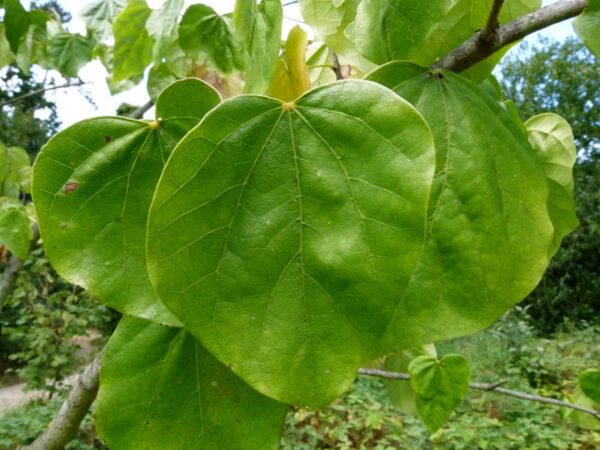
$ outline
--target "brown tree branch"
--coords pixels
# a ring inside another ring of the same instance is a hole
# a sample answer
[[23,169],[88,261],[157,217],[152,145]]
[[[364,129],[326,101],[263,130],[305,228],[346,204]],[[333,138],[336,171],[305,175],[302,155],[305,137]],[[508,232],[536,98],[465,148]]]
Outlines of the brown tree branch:
[[20,447],[19,450],[62,450],[68,442],[70,442],[77,433],[81,422],[87,413],[96,396],[99,387],[100,371],[102,359],[102,352],[100,352],[93,361],[83,372],[75,383],[60,410],[49,425],[45,432],[35,440],[32,444]]
[[433,64],[432,69],[441,68],[461,72],[483,60],[503,47],[515,42],[532,33],[557,23],[579,15],[588,4],[588,0],[562,0],[540,9],[534,12],[516,19],[496,29],[488,39],[484,39],[484,31],[478,32],[450,53]]
[[488,41],[492,38],[495,32],[499,25],[498,19],[504,0],[494,0],[486,25],[483,31],[481,37],[483,40]]
[[[471,389],[480,390],[497,393],[525,400],[569,408],[581,412],[588,414],[600,420],[600,411],[595,410],[580,406],[576,404],[548,397],[545,397],[505,388],[501,387],[507,380],[501,380],[495,383],[486,383],[472,382],[468,385]],[[358,374],[363,375],[396,380],[410,380],[410,376],[408,373],[392,372],[376,369],[366,369],[360,368]]]

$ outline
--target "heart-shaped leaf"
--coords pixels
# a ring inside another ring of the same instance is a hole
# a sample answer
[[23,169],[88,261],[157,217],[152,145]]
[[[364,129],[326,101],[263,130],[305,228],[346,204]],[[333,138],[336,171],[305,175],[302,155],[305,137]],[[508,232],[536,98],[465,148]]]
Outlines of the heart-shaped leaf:
[[400,295],[409,280],[423,249],[426,213],[434,165],[432,138],[427,125],[413,107],[385,87],[365,81],[344,81],[312,90],[292,104],[257,96],[242,96],[220,104],[178,145],[164,171],[154,199],[149,220],[148,251],[149,273],[162,301],[215,356],[262,393],[287,403],[319,407],[333,401],[352,383],[359,365],[377,354],[377,340],[396,310]]
[[470,371],[468,360],[459,355],[446,355],[440,361],[434,357],[425,355],[415,358],[409,365],[411,385],[415,393],[417,409],[421,418],[430,432],[433,433],[443,425],[457,406],[461,404],[469,389]]
[[179,323],[158,300],[147,277],[145,251],[147,214],[154,189],[170,152],[187,130],[196,125],[205,113],[220,101],[216,91],[201,81],[190,79],[175,83],[159,97],[156,109],[158,121],[152,123],[116,117],[95,118],[78,123],[55,135],[43,149],[35,163],[33,197],[46,252],[54,267],[65,279],[84,287],[110,306],[124,313],[170,324]]
[[430,73],[425,69],[406,63],[389,63],[371,74],[369,78],[390,87],[415,105],[431,126],[436,144],[437,167],[433,190],[429,205],[429,223],[426,247],[421,262],[403,296],[387,333],[388,345],[400,345],[404,348],[475,332],[488,326],[512,306],[523,299],[535,287],[546,268],[553,253],[554,228],[548,210],[549,189],[543,166],[529,142],[525,131],[500,104],[480,87],[460,76],[445,71]]
[[288,407],[257,393],[208,353],[189,333],[182,329],[164,327],[145,320],[126,317],[121,322],[108,344],[103,361],[96,419],[99,434],[112,450],[138,450],[159,449],[164,450],[219,449],[238,450],[277,449]]
[[579,384],[582,390],[586,396],[596,403],[600,405],[600,370],[594,369],[587,369],[580,374],[579,379]]
[[588,4],[582,14],[573,21],[573,26],[576,32],[583,41],[589,50],[598,58],[600,58],[600,34],[598,31],[600,28],[600,0],[588,0]]
[[33,236],[32,231],[32,226],[26,208],[23,204],[16,200],[4,197],[0,197],[0,244],[6,248],[20,259],[23,260],[28,256]]

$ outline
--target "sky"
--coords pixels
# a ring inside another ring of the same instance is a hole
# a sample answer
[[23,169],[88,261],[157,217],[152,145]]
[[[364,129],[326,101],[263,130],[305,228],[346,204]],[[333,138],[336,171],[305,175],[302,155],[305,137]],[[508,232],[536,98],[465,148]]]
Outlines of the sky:
[[[111,96],[105,81],[106,71],[100,63],[96,61],[84,67],[80,72],[80,78],[87,83],[80,91],[76,88],[58,90],[47,93],[47,97],[56,103],[59,119],[62,123],[62,128],[89,117],[108,115],[114,115],[118,106],[124,102],[136,105],[142,105],[149,100],[144,81],[132,90],[117,95]],[[85,33],[85,26],[80,18],[79,13],[84,5],[91,0],[59,0],[63,7],[73,14],[73,18],[67,27],[70,32]],[[561,40],[574,34],[569,21],[548,28],[527,38],[530,41],[535,40],[538,33]],[[287,35],[288,31],[302,19],[297,5],[285,6],[284,17],[283,36]],[[198,3],[208,4],[221,14],[231,12],[234,6],[235,0],[208,0],[196,1],[186,0],[185,4]],[[164,0],[147,0],[150,7],[155,8],[160,6]],[[558,0],[543,0],[544,6]],[[149,119],[154,115],[151,109],[146,115]],[[511,52],[518,51],[516,46]]]

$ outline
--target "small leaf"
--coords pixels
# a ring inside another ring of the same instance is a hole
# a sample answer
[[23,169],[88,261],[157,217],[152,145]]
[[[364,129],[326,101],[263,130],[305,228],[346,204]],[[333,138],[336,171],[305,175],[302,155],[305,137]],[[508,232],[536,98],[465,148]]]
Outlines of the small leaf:
[[0,68],[1,68],[9,64],[14,61],[14,56],[11,51],[9,42],[6,38],[5,31],[5,27],[4,23],[0,23]]
[[114,450],[157,450],[220,449],[236,450],[277,449],[289,406],[266,398],[253,390],[207,352],[189,333],[182,329],[164,327],[139,319],[124,317],[109,342],[103,360],[96,418],[99,436]]
[[309,89],[310,89],[310,78],[305,59],[306,46],[307,42],[307,35],[299,26],[295,26],[289,33],[286,43],[283,58],[278,61],[273,76],[269,90],[269,94],[275,98],[285,101],[293,101]]
[[25,149],[18,147],[6,147],[0,142],[0,180],[2,184],[0,184],[0,197],[6,197],[18,199],[21,191],[28,193],[30,189],[31,180],[30,165],[30,159]]
[[52,38],[48,44],[48,58],[51,64],[64,75],[71,77],[77,77],[79,70],[91,60],[94,46],[94,41],[78,34],[60,33]]
[[596,58],[600,59],[600,0],[588,0],[588,3],[582,14],[573,21],[573,26],[576,32],[583,41],[589,50],[594,54]]
[[31,23],[31,19],[30,15],[21,4],[19,0],[6,0],[4,6],[5,13],[4,16],[5,36],[9,43],[12,53],[16,55],[18,53],[22,38],[26,35]]
[[[579,427],[590,430],[600,430],[600,422],[597,418],[592,416],[589,414],[577,411],[572,411],[569,416]],[[582,407],[598,411],[600,411],[600,403],[595,402],[585,394],[580,384],[578,384],[574,391],[572,402]]]
[[[200,80],[187,80],[182,84],[175,83],[158,98],[156,108],[161,120],[151,123],[115,117],[95,118],[78,123],[56,134],[43,149],[35,162],[33,198],[47,255],[55,268],[66,279],[84,287],[107,304],[121,312],[169,324],[179,323],[160,303],[149,282],[146,267],[146,226],[148,210],[152,196],[165,162],[174,146],[189,129],[198,123],[201,117],[219,101],[218,93]],[[184,92],[187,102],[181,103],[180,87]]]
[[29,253],[32,237],[33,239],[32,229],[32,225],[29,219],[26,207],[18,201],[0,196],[0,245],[4,246],[12,253],[22,260],[26,259]]
[[600,370],[594,369],[587,369],[580,374],[579,379],[579,384],[582,390],[586,396],[596,403],[600,405]]
[[326,406],[351,385],[361,364],[378,356],[378,339],[398,304],[401,292],[421,255],[434,154],[430,131],[413,107],[387,89],[374,83],[353,80],[335,83],[310,91],[292,104],[260,96],[240,96],[218,105],[180,143],[166,166],[154,198],[148,223],[148,270],[161,300],[219,360],[260,392],[285,403],[314,407]]
[[147,90],[151,100],[155,102],[162,91],[168,86],[177,80],[177,78],[169,69],[166,64],[161,63],[157,65],[153,65],[149,72],[147,84]]
[[130,0],[125,9],[116,17],[113,28],[115,38],[114,55],[113,81],[116,82],[142,74],[152,60],[152,53],[154,45],[153,39],[149,36],[145,26],[147,20],[150,15],[151,9],[147,5],[145,0]]
[[576,159],[576,148],[572,131],[568,123],[561,117],[552,113],[545,113],[533,117],[525,123],[528,131],[529,140],[543,165],[547,177],[550,190],[550,195],[548,201],[548,208],[554,227],[554,243],[551,251],[553,255],[558,249],[563,238],[572,231],[577,228],[578,224],[573,197],[573,169]]
[[167,0],[157,9],[152,11],[145,26],[149,34],[155,41],[153,52],[153,60],[156,65],[162,62],[167,55],[169,45],[177,41],[177,28],[179,15],[183,7],[184,0]]
[[125,8],[127,4],[127,0],[94,0],[83,8],[81,12],[81,17],[86,24],[88,29],[93,31],[94,36],[101,42],[109,40],[113,37],[112,27],[115,19]]
[[191,5],[186,11],[179,26],[179,46],[194,60],[202,64],[209,64],[226,74],[236,70],[242,70],[245,65],[245,60],[242,45],[234,33],[230,17],[218,15],[211,7],[201,4]]
[[431,356],[420,356],[411,361],[409,368],[412,388],[415,392],[417,408],[420,416],[428,429],[432,433],[441,428],[457,406],[461,404],[469,389],[470,371],[468,360],[459,355],[446,355],[440,361]]

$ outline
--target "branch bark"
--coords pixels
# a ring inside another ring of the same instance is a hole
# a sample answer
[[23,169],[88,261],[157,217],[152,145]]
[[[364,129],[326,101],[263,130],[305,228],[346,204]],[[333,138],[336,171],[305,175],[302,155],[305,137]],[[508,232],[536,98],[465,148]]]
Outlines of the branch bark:
[[482,40],[489,41],[494,35],[496,30],[499,25],[498,19],[504,0],[494,0],[485,28],[482,33]]
[[[471,389],[492,392],[514,397],[524,400],[564,407],[588,414],[600,420],[600,411],[598,411],[584,407],[568,402],[548,397],[545,397],[505,388],[501,387],[507,380],[501,380],[494,383],[486,383],[472,382],[468,385]],[[376,369],[368,369],[360,368],[358,374],[363,375],[395,380],[410,380],[410,376],[408,373],[392,372]]]
[[150,99],[147,103],[139,107],[128,115],[130,118],[135,119],[141,119],[143,116],[154,104]]
[[461,72],[483,60],[505,46],[515,42],[534,32],[568,19],[579,15],[588,4],[588,0],[561,0],[522,17],[516,19],[496,29],[487,39],[485,30],[478,32],[450,53],[436,62],[432,67],[433,69],[440,68],[451,70],[455,72]]
[[64,449],[65,445],[72,440],[79,430],[79,426],[92,404],[96,397],[99,386],[100,371],[103,352],[100,352],[89,366],[84,371],[80,376],[72,388],[68,397],[62,405],[60,410],[44,433],[31,444],[27,446],[19,447],[19,450],[60,450]]

